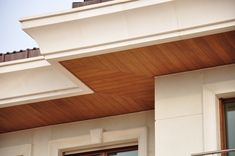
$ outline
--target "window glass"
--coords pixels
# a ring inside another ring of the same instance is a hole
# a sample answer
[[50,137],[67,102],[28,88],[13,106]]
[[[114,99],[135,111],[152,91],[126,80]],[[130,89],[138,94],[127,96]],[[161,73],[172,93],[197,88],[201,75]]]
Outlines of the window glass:
[[[102,155],[100,154],[96,154],[90,153],[87,153],[83,154],[72,154],[67,156],[100,156]],[[64,155],[66,156],[68,155]]]
[[[225,106],[225,119],[226,121],[225,120],[226,126],[226,135],[227,147],[228,149],[235,148],[235,102],[231,102],[233,103],[226,103]],[[229,156],[235,156],[235,152],[232,152],[227,155]]]
[[109,156],[138,156],[138,151],[136,150],[132,151],[123,152],[111,153],[107,155]]

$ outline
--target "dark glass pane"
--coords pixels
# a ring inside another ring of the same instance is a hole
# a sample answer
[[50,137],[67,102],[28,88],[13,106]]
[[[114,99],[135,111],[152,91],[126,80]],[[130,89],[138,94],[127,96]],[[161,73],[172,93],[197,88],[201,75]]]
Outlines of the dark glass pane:
[[65,155],[66,156],[101,156],[101,154],[97,153],[79,153],[75,154]]
[[101,156],[98,154],[71,154],[73,155],[68,155],[71,156]]
[[132,150],[134,151],[127,151],[123,152],[111,153],[107,155],[109,156],[138,156],[138,151],[136,150]]
[[131,146],[127,147],[117,148],[104,150],[91,152],[82,153],[70,154],[65,154],[65,156],[138,156],[138,146]]
[[[229,103],[225,104],[225,115],[226,123],[227,143],[227,148],[232,149],[230,148],[235,148],[235,102],[231,102],[233,103]],[[227,155],[229,156],[235,156],[235,152],[232,152]]]

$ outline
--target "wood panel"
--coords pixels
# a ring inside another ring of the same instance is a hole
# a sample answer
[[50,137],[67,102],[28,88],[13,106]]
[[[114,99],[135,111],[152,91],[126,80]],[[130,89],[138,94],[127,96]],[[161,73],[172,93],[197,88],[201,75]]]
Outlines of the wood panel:
[[[220,141],[221,145],[220,145],[222,150],[227,149],[226,136],[226,129],[225,120],[225,116],[224,112],[225,114],[224,110],[225,112],[224,108],[225,110],[223,99],[220,99],[219,102],[219,110],[220,126]],[[226,154],[221,154],[221,156],[226,156]]]
[[149,110],[154,108],[154,76],[162,75],[211,67],[222,65],[235,63],[235,31],[201,37],[156,45],[107,54],[64,61],[61,64],[96,92],[93,94],[79,96],[41,102],[5,108],[0,108],[0,131],[1,133],[31,128],[43,126],[97,118],[140,111]]

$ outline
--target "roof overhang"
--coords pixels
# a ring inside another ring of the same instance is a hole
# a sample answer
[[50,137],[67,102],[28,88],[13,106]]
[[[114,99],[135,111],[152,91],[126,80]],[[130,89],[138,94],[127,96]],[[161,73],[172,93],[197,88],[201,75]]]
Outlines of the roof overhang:
[[230,0],[217,2],[198,0],[200,1],[189,0],[185,1],[159,0],[143,1],[145,0],[127,0],[123,1],[117,0],[108,2],[79,8],[71,9],[66,11],[40,16],[25,18],[21,20],[23,30],[35,39],[39,45],[42,53],[47,60],[63,60],[106,53],[128,49],[151,45],[201,36],[216,33],[228,31],[235,29],[235,18],[234,1]]
[[[115,0],[109,2],[46,15],[26,18],[21,20],[24,31],[34,38],[40,47],[42,56],[40,61],[44,62],[46,66],[31,66],[25,65],[25,70],[15,70],[21,69],[20,65],[24,65],[24,61],[10,68],[11,63],[5,66],[9,71],[1,75],[5,89],[1,96],[0,103],[3,108],[0,109],[0,126],[0,132],[6,132],[42,126],[89,119],[153,109],[154,105],[154,76],[162,75],[205,68],[235,63],[234,47],[235,29],[235,11],[233,7],[235,2],[231,0],[219,1],[215,3],[213,0],[206,1],[202,0],[178,0],[174,1],[166,0],[153,0],[149,1],[141,0],[127,0],[123,1]],[[17,86],[18,90],[14,93],[10,92]],[[20,116],[18,120],[14,119],[16,113]],[[37,77],[37,81],[32,81],[32,76]],[[21,84],[16,84],[16,76]],[[23,82],[29,82],[26,86]],[[14,85],[8,84],[12,81]],[[21,122],[27,120],[28,122]]]
[[68,71],[63,68],[60,64],[51,64],[47,61],[41,56],[37,57],[19,60],[6,62],[0,64],[0,79],[1,83],[0,102],[0,108],[18,105],[47,100],[58,98],[61,98],[69,96],[75,96],[89,94],[94,92],[82,82],[74,76]]

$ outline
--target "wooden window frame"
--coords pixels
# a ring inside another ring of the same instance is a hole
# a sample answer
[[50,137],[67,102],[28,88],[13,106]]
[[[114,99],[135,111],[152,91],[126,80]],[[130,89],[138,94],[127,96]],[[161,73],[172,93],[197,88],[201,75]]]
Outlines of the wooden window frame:
[[120,152],[124,152],[138,150],[138,145],[133,146],[123,147],[117,148],[107,149],[105,150],[95,151],[80,153],[75,154],[63,155],[66,156],[86,156],[90,155],[94,156],[92,155],[97,156],[95,155],[100,156],[110,156],[108,155],[113,153]]
[[[228,103],[235,102],[235,98],[229,98],[225,99],[221,98],[220,101],[219,105],[220,121],[220,137],[221,149],[223,150],[228,148],[227,142],[227,138],[226,123],[225,111],[225,107],[226,103]],[[220,156],[227,156],[227,154],[223,154]]]

